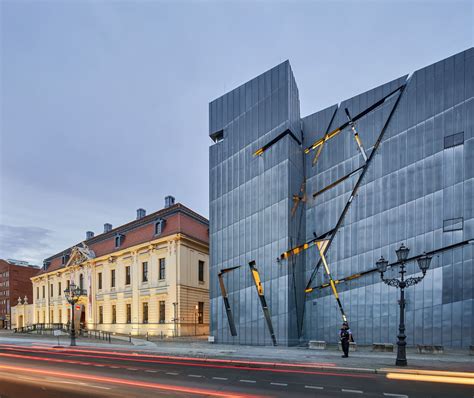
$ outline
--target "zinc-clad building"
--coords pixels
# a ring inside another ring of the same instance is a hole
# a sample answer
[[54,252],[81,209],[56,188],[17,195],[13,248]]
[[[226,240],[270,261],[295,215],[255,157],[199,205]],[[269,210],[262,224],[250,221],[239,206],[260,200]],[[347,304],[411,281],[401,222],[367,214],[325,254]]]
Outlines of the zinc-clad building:
[[[357,343],[395,342],[398,329],[398,290],[382,283],[374,264],[383,255],[391,264],[396,262],[395,250],[403,243],[410,249],[410,257],[427,252],[432,256],[431,266],[422,282],[406,290],[406,331],[408,344],[442,345],[446,347],[466,347],[473,344],[474,158],[474,52],[472,48],[307,116],[300,118],[298,91],[288,60],[209,103],[209,134],[213,142],[210,148],[210,281],[211,333],[220,342],[240,344],[273,344],[292,345],[313,340],[337,341],[342,318],[315,242],[330,240],[325,256],[345,313]],[[421,275],[415,261],[407,264],[408,276]],[[397,277],[399,266],[395,264],[384,276]],[[289,255],[286,251],[306,242],[309,246]]]

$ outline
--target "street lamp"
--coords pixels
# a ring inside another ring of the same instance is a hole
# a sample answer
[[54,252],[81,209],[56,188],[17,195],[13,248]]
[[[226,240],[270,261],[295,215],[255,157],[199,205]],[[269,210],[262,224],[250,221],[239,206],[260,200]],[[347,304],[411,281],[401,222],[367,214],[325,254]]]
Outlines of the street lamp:
[[393,287],[399,288],[401,292],[399,303],[400,309],[400,316],[399,331],[397,345],[397,351],[396,366],[407,366],[406,351],[406,341],[404,317],[405,315],[405,305],[404,288],[418,284],[424,278],[431,262],[431,256],[429,256],[425,253],[417,258],[418,265],[422,273],[422,277],[411,277],[407,279],[404,278],[405,270],[405,263],[408,257],[409,249],[402,244],[396,252],[397,258],[400,265],[400,270],[401,278],[385,279],[384,276],[388,266],[388,261],[383,258],[383,256],[376,262],[376,266],[381,276],[382,281],[386,284]]
[[197,334],[197,318],[199,307],[198,305],[195,305],[195,314],[194,312],[195,318],[195,337]]
[[68,288],[64,290],[64,292],[66,299],[71,305],[72,310],[71,319],[71,327],[70,331],[71,341],[70,346],[76,346],[75,325],[75,305],[78,301],[80,297],[87,294],[85,290],[75,285],[73,281]]

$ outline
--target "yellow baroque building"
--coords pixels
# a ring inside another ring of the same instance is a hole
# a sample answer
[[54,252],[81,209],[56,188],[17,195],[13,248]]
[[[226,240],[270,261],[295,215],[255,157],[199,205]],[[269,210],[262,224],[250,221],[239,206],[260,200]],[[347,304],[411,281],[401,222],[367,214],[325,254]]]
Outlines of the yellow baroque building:
[[167,196],[165,202],[165,208],[147,216],[144,209],[137,209],[137,219],[115,229],[109,224],[104,224],[104,232],[96,236],[88,230],[86,241],[44,260],[43,268],[39,274],[31,278],[33,285],[33,315],[35,324],[69,324],[71,317],[71,305],[65,300],[64,291],[72,282],[84,289],[85,293],[74,307],[76,322],[82,329],[99,330],[122,334],[143,335],[181,336],[204,335],[209,333],[209,239],[208,220],[179,203],[174,204],[174,198]]

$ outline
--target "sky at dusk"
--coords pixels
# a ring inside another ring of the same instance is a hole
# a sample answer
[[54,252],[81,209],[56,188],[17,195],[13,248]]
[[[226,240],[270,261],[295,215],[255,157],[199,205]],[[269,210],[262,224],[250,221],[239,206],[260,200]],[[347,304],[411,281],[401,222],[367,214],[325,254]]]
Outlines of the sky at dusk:
[[177,201],[208,217],[208,105],[210,101],[289,58],[299,88],[302,117],[473,46],[473,1],[262,1],[258,2],[202,1],[0,1],[0,258],[14,258],[41,264],[43,259],[83,240],[88,229],[101,234],[105,222],[118,226],[135,218],[137,208],[142,207],[150,213],[163,207],[166,194],[174,195]]

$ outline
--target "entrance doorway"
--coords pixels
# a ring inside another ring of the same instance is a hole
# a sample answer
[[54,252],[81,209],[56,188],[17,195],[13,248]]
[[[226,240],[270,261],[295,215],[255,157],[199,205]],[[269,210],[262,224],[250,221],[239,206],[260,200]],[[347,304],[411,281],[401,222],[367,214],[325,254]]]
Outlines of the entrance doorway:
[[85,311],[85,307],[86,306],[82,305],[80,319],[80,325],[81,329],[86,329],[86,320]]

